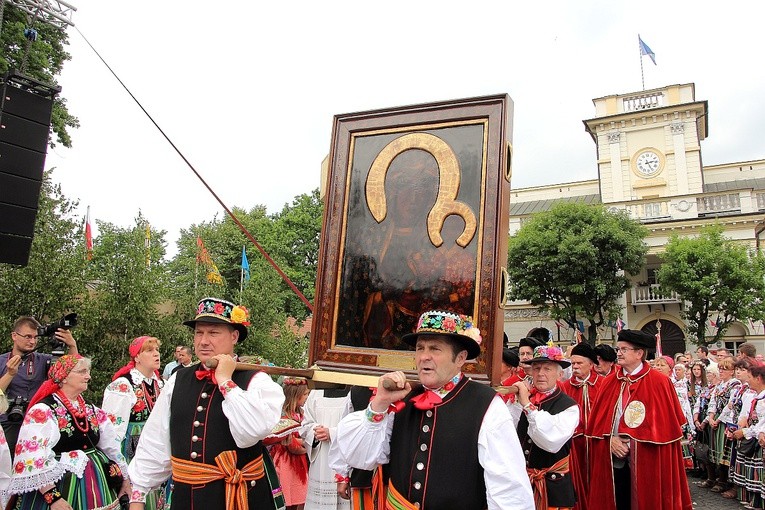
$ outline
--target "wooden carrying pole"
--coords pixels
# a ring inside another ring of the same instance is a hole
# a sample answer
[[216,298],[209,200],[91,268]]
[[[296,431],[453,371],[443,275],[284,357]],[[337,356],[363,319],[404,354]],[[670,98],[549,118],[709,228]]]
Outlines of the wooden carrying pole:
[[[347,385],[356,386],[362,386],[376,388],[379,382],[379,376],[363,374],[330,371],[319,369],[295,369],[269,365],[265,365],[237,362],[235,370],[239,371],[250,370],[261,371],[270,375],[306,378],[312,388],[327,388]],[[517,388],[511,387],[499,386],[494,388],[501,394],[517,394]],[[217,360],[211,359],[205,363],[208,368],[213,369],[217,366]],[[416,379],[407,378],[407,381],[414,387],[419,386],[420,382]],[[385,384],[387,390],[395,390],[390,380],[391,385]]]

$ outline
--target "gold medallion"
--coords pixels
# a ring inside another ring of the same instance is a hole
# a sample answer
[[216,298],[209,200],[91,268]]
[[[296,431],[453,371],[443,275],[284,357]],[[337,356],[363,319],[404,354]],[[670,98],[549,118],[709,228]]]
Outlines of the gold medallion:
[[623,418],[626,425],[631,428],[636,428],[642,424],[646,416],[646,406],[640,401],[631,401],[628,405],[623,414]]

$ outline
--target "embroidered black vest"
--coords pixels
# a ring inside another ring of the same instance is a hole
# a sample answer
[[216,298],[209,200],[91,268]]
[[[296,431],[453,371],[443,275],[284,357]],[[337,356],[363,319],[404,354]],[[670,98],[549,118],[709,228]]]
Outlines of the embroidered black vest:
[[78,450],[84,451],[96,448],[100,438],[100,433],[94,407],[90,404],[86,404],[87,411],[86,417],[80,421],[80,425],[84,427],[86,419],[88,424],[88,430],[85,434],[74,425],[75,418],[67,411],[65,406],[56,398],[52,395],[49,395],[40,401],[50,407],[53,413],[53,417],[59,422],[60,439],[52,449],[57,454]]
[[496,393],[493,389],[463,377],[454,389],[447,395],[442,403],[427,411],[418,410],[409,402],[410,398],[424,391],[421,386],[406,398],[407,406],[396,414],[391,438],[390,467],[390,481],[399,492],[411,502],[419,504],[422,510],[484,510],[487,505],[483,470],[478,461],[478,434],[485,414]]
[[[558,461],[570,454],[571,440],[567,441],[558,452],[551,453],[536,446],[528,435],[529,421],[524,412],[519,421],[517,430],[520,443],[529,468],[544,469],[554,465]],[[548,507],[573,507],[577,501],[570,472],[565,474],[555,473],[547,473],[546,478]],[[578,404],[573,399],[561,391],[560,388],[556,388],[555,392],[540,404],[539,409],[554,415]]]
[[[242,449],[237,446],[231,434],[228,420],[222,410],[223,397],[216,385],[208,380],[197,380],[195,373],[200,364],[177,371],[170,407],[171,412],[170,425],[171,453],[173,457],[214,465],[216,455],[227,450],[234,450],[237,454],[237,468],[241,468],[261,454],[268,455],[261,441],[251,447]],[[191,485],[175,482],[172,495],[173,507],[191,510],[212,510],[225,508],[225,481],[219,480],[203,485]],[[251,509],[274,509],[274,503],[269,484],[266,477],[248,484],[248,504]],[[231,378],[241,388],[246,389],[255,371],[236,371]]]

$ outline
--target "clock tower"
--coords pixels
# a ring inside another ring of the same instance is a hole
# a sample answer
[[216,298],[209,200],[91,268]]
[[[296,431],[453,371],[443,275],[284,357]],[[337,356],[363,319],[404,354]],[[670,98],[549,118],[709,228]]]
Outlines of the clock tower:
[[703,180],[700,141],[707,137],[707,101],[695,101],[695,88],[693,84],[686,84],[595,99],[596,117],[583,122],[596,144],[601,197],[603,204],[699,193],[703,193]]

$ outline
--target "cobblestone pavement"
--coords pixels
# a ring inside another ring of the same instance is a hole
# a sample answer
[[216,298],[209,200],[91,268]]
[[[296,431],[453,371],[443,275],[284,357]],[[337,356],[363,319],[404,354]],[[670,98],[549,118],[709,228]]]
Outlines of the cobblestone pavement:
[[709,489],[699,487],[698,483],[702,483],[702,479],[689,476],[688,481],[694,510],[744,510],[744,506],[740,504],[737,500],[731,500],[723,498],[720,494],[714,493]]

